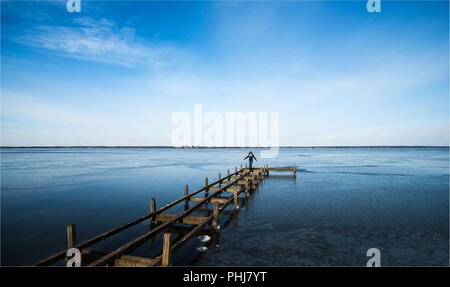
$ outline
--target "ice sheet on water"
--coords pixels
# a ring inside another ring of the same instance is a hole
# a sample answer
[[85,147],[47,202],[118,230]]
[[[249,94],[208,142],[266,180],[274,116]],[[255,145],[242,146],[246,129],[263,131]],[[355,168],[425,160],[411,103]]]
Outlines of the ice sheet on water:
[[[341,241],[353,242],[358,239],[357,232],[352,235],[348,230],[361,230],[367,226],[383,227],[390,231],[375,233],[371,238],[391,237],[391,257],[396,258],[409,252],[395,248],[419,248],[431,239],[422,240],[420,232],[430,230],[443,238],[448,233],[449,203],[448,149],[358,149],[319,149],[281,149],[278,157],[268,160],[259,158],[259,149],[252,148],[257,159],[256,166],[267,163],[272,167],[297,165],[297,179],[286,173],[276,173],[284,176],[273,176],[264,182],[248,209],[243,205],[236,228],[223,228],[221,234],[230,234],[230,238],[221,235],[220,252],[227,252],[227,244],[239,243],[240,238],[231,236],[235,232],[255,236],[254,240],[267,239],[266,247],[275,244],[274,238],[283,242],[292,226],[311,227],[332,246]],[[105,149],[1,149],[2,229],[2,243],[8,251],[4,264],[27,264],[44,256],[39,253],[66,247],[62,231],[68,223],[77,222],[81,231],[92,230],[85,235],[97,235],[94,231],[103,231],[149,212],[149,197],[156,197],[158,207],[183,195],[185,183],[191,192],[204,185],[204,177],[208,176],[211,182],[220,171],[224,176],[227,170],[244,163],[243,159],[250,149],[145,149],[139,148]],[[311,241],[312,253],[308,264],[319,262],[320,251],[328,246],[319,239]],[[431,252],[425,263],[434,264],[433,258],[442,258],[440,254],[448,250],[448,242],[444,245],[439,241],[433,241],[438,253]],[[254,263],[277,262],[271,254],[257,249]],[[400,235],[408,245],[395,243],[396,230],[403,230],[407,227],[411,228],[411,237]],[[408,261],[393,259],[391,263],[418,262],[430,250],[426,249],[416,257],[410,254]],[[43,238],[39,250],[29,243],[30,235]],[[327,229],[316,229],[326,223],[339,230],[329,236],[324,233]],[[245,248],[237,246],[227,255],[247,253]],[[294,254],[291,262],[308,263],[301,260],[302,256]],[[335,259],[323,262],[329,264],[354,261]],[[307,237],[316,233],[304,230],[298,233]],[[352,252],[350,247],[342,247],[342,253]],[[213,265],[215,261],[204,261],[205,265]],[[245,258],[236,264],[245,265]],[[35,258],[26,257],[30,253],[35,254]]]

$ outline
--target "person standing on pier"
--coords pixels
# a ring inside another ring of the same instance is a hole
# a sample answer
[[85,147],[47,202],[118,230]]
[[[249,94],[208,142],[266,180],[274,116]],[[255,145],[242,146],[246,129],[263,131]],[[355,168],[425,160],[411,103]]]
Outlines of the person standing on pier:
[[251,151],[247,154],[249,155],[242,160],[246,160],[248,157],[249,161],[249,166],[250,170],[252,170],[252,166],[253,160],[254,158],[257,162],[257,160],[254,156],[252,152]]

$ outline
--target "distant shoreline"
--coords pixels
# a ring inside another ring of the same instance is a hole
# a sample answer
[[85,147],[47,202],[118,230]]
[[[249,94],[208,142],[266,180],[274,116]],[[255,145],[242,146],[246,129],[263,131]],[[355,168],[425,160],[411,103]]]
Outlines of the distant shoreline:
[[[184,149],[234,149],[238,148],[245,149],[267,149],[271,147],[208,147],[204,146],[192,147],[185,147],[163,146],[0,146],[0,149],[8,149],[19,148],[17,149],[26,148],[149,148],[156,149],[161,148]],[[450,146],[413,146],[402,145],[398,146],[280,146],[279,148],[283,149],[288,148],[450,148]]]

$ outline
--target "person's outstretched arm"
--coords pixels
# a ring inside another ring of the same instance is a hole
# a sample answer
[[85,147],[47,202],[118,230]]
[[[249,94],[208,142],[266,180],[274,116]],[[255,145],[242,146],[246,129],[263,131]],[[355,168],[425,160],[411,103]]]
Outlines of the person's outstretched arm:
[[243,159],[243,160],[247,159],[249,156],[248,156]]
[[251,156],[257,161],[256,157],[253,155]]

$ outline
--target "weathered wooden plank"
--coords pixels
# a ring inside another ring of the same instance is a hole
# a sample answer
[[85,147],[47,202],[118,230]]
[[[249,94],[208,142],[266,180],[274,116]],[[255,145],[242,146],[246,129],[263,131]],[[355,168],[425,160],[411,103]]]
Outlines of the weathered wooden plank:
[[261,170],[255,170],[255,169],[252,171],[248,169],[244,171],[247,172],[251,175],[259,176],[264,172]]
[[231,176],[231,179],[237,180],[235,179],[240,179],[242,175],[238,175],[240,176]]
[[[174,234],[181,235],[183,235],[182,236],[191,231],[193,227],[192,225],[173,225],[169,227],[164,231]],[[207,229],[203,229],[197,233],[200,235],[210,235],[213,231],[212,232],[209,228]],[[212,216],[211,215],[213,211],[212,210],[208,212],[208,216]]]
[[[222,197],[218,198],[211,198],[210,202],[215,203],[215,202],[222,203],[222,204],[226,202],[229,199],[227,198]],[[202,201],[205,198],[201,197],[191,197],[191,199],[189,200],[196,202]]]
[[137,256],[127,255],[123,255],[122,254],[121,259],[133,261],[140,262],[147,265],[151,264],[154,260],[150,258],[141,257]]
[[[194,225],[200,224],[204,222],[209,219],[209,217],[193,216],[186,216],[182,218],[182,223],[185,224],[196,224]],[[160,214],[156,216],[156,221],[159,222],[167,222],[179,216],[178,214]]]
[[[143,266],[141,267],[147,266],[151,266],[155,260],[155,259],[141,257],[128,255],[122,255],[122,256],[116,259],[115,260],[113,265],[116,266],[137,266],[135,267]],[[82,260],[83,264],[88,264],[106,255],[106,253],[104,252],[88,249],[83,249],[82,252]]]
[[[206,214],[210,214],[214,211],[210,209],[197,209],[196,212]],[[230,215],[234,214],[234,211],[228,210],[221,210],[220,213],[226,215]],[[227,198],[230,199],[232,199],[232,197]],[[221,209],[223,205],[221,205],[220,207]]]
[[241,185],[245,186],[249,184],[248,181],[239,181],[235,182],[231,181],[225,181],[222,183],[227,184],[235,183],[233,184],[237,185]]
[[157,260],[153,259],[135,256],[127,255],[123,255],[119,258],[115,259],[114,264],[114,266],[129,267],[147,267],[153,265],[153,263]]
[[[232,189],[237,188],[235,189],[239,189],[243,188],[240,186],[247,186],[248,184],[248,182],[240,182],[240,184],[235,184],[239,186],[235,187],[226,188],[228,189],[225,191],[234,191],[229,189],[231,188]],[[222,188],[216,187],[211,187],[210,190],[213,191],[217,191],[221,189]]]
[[243,190],[243,188],[241,187],[235,187],[231,188],[228,188],[224,191],[229,192],[237,192]]

